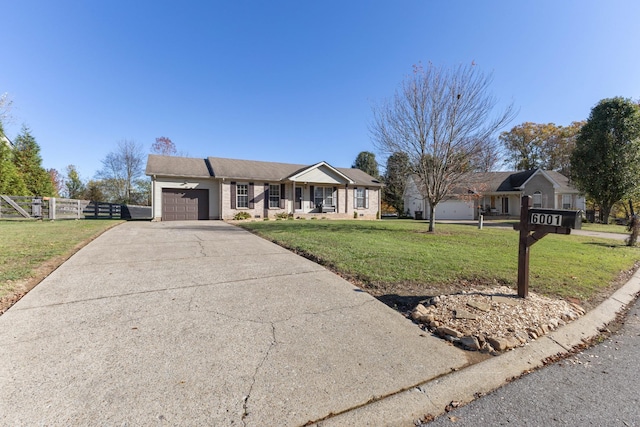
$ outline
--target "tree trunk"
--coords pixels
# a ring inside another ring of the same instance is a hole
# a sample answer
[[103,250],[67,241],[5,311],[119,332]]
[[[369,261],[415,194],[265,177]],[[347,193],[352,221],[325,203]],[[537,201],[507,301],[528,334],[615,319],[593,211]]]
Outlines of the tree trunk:
[[429,213],[430,211],[429,227],[428,232],[432,232],[434,231],[435,215],[435,206],[433,206],[430,202],[429,205]]
[[600,213],[601,223],[604,224],[608,224],[609,222],[609,218],[612,206],[611,205],[605,206],[600,205]]
[[630,231],[630,235],[627,240],[627,246],[635,246],[637,242],[640,229],[640,222],[638,218],[635,214],[633,206],[633,203],[631,199],[629,199],[629,206],[631,214],[629,217],[628,230]]

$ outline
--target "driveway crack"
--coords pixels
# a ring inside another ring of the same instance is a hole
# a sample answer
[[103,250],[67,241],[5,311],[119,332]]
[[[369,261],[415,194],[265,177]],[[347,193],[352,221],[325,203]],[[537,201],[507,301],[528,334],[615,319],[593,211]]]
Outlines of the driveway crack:
[[272,335],[272,339],[271,343],[264,356],[260,362],[257,366],[252,377],[251,384],[249,388],[248,392],[243,398],[243,412],[241,420],[242,420],[243,426],[247,426],[246,418],[250,415],[249,408],[249,402],[254,386],[256,382],[256,378],[259,372],[269,356],[271,351],[277,343],[276,339],[276,335],[275,324],[271,322]]

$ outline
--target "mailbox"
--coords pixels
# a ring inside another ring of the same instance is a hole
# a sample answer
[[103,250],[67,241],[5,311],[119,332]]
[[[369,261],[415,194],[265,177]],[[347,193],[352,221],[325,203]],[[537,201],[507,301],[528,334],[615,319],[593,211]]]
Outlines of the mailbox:
[[573,229],[581,229],[581,224],[582,220],[581,211],[567,210],[560,210],[536,208],[528,209],[528,223],[532,225],[539,225],[561,227]]

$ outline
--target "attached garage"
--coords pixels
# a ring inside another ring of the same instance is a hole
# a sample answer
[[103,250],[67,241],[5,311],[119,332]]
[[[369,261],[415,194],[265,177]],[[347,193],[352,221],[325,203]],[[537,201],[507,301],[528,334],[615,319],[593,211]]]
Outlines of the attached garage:
[[[461,200],[448,200],[440,203],[436,206],[435,215],[436,220],[474,220],[474,203]],[[428,210],[425,214],[426,218],[429,219],[429,213]]]
[[205,220],[209,219],[209,190],[205,189],[184,189],[162,188],[162,221],[169,221],[198,220]]

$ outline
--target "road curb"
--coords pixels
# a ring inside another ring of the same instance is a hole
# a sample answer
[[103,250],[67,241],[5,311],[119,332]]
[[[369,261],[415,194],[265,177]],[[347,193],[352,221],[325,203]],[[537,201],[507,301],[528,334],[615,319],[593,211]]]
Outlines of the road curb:
[[467,403],[502,386],[514,378],[543,366],[548,359],[569,353],[573,349],[596,337],[606,325],[615,320],[617,315],[636,299],[640,293],[640,270],[637,270],[628,282],[597,307],[580,318],[537,340],[501,355],[467,367],[386,398],[335,416],[316,424],[320,427],[341,426],[347,425],[358,426],[415,426],[416,420],[433,417],[443,414],[447,406],[452,402]]

